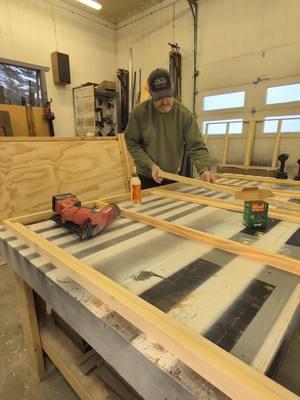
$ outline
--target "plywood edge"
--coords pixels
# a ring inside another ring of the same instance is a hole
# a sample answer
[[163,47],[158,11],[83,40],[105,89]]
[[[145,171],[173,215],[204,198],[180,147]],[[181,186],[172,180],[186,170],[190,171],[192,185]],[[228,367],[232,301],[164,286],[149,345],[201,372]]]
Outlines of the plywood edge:
[[95,141],[99,142],[103,141],[107,142],[111,141],[114,142],[118,140],[118,138],[116,137],[65,137],[61,136],[61,137],[57,136],[53,137],[24,137],[21,136],[17,137],[0,137],[0,145],[2,141],[3,142],[62,142],[67,141],[65,142],[75,141],[79,142],[84,141]]
[[256,371],[206,339],[202,337],[126,289],[48,241],[29,229],[19,224],[6,221],[5,226],[32,247],[40,254],[90,292],[134,325],[153,338],[168,351],[172,353],[201,376],[234,400],[260,400],[264,399],[273,400],[295,400],[299,398],[281,386]]

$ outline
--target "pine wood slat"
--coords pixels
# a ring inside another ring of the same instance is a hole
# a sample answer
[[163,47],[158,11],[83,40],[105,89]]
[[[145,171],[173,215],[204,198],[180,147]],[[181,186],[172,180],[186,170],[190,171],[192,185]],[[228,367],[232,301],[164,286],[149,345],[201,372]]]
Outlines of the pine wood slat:
[[300,181],[298,181],[287,179],[278,179],[270,177],[266,177],[249,175],[236,174],[226,173],[217,173],[214,175],[220,178],[237,179],[245,180],[262,182],[271,184],[282,185],[298,187],[300,187]]
[[[236,187],[231,187],[213,183],[205,182],[201,180],[182,176],[170,173],[164,172],[166,171],[161,171],[160,176],[164,178],[168,179],[182,183],[195,186],[213,191],[220,192],[227,194],[234,195],[241,190]],[[272,205],[285,208],[294,211],[300,212],[300,205],[288,202],[275,199],[268,197],[267,202]]]
[[[299,192],[295,191],[290,191],[282,190],[271,188],[271,189],[267,187],[263,186],[259,187],[262,188],[270,189],[276,197],[292,198],[296,199],[300,199],[300,190]],[[238,183],[228,184],[220,182],[218,184],[225,186],[237,188],[246,188],[250,186],[241,185]]]
[[[195,203],[234,211],[243,212],[244,208],[243,204],[237,201],[230,201],[222,199],[213,198],[201,195],[188,194],[180,192],[174,192],[169,190],[161,189],[152,189],[150,194],[156,195],[162,197],[172,198],[173,199]],[[287,211],[282,211],[275,209],[271,208],[269,211],[269,216],[282,220],[300,224],[300,214],[295,212]]]

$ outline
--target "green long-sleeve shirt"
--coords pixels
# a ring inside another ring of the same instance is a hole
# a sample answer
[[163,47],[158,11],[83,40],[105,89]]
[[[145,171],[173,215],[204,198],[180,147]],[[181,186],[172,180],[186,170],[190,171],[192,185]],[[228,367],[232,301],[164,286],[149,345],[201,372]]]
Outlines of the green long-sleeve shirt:
[[138,173],[144,176],[151,177],[151,168],[154,162],[163,170],[172,173],[177,173],[180,168],[185,144],[188,152],[199,174],[208,168],[208,150],[203,140],[197,123],[191,112],[179,102],[175,100],[171,110],[167,113],[160,113],[155,107],[151,99],[142,103],[135,107],[131,114],[129,122],[125,133],[125,137],[128,149],[135,161]]

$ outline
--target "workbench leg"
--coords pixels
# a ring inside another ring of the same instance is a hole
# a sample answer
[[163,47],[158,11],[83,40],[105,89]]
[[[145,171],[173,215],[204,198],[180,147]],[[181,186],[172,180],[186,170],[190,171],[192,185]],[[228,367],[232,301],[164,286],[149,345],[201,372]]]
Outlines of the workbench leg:
[[34,373],[40,381],[46,375],[45,366],[45,362],[41,342],[38,322],[35,304],[32,289],[20,278],[18,274],[14,272],[14,277],[18,301],[19,303],[19,308],[23,331],[25,344],[29,357],[30,365]]

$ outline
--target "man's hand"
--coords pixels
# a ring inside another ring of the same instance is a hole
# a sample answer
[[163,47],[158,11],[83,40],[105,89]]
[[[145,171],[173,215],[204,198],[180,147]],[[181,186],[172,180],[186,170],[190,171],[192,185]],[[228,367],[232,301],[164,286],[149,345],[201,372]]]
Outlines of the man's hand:
[[155,164],[153,164],[152,167],[152,177],[155,182],[160,183],[163,181],[163,177],[162,179],[160,176],[161,169]]
[[206,182],[215,183],[215,178],[214,176],[210,171],[206,170],[199,176],[199,179],[204,181]]

